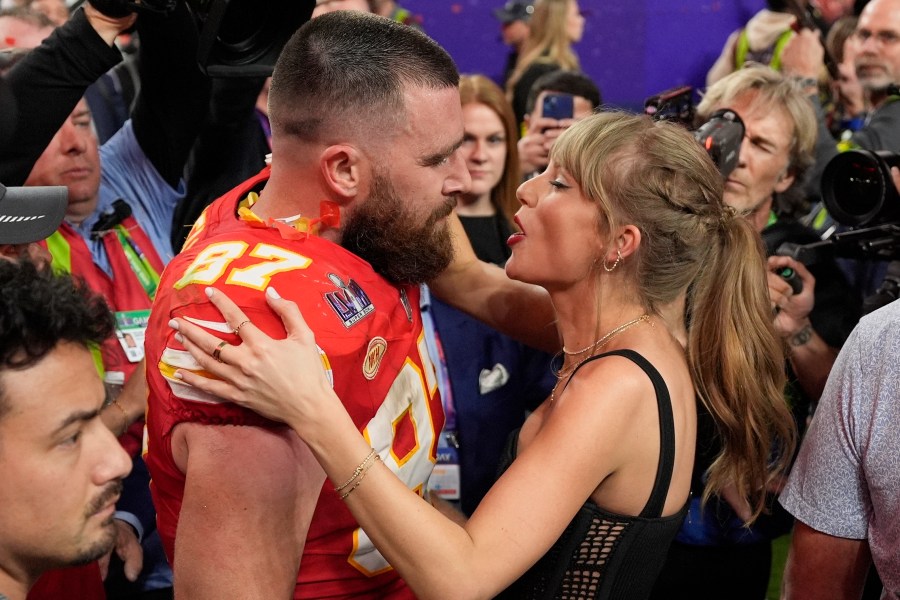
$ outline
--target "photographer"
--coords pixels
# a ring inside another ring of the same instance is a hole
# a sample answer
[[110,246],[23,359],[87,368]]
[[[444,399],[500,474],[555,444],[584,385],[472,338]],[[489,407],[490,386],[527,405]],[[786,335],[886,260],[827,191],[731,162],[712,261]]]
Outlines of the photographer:
[[[794,216],[802,210],[803,198],[799,195],[805,175],[812,164],[816,130],[814,111],[802,92],[790,81],[766,66],[745,68],[727,76],[709,88],[697,110],[699,119],[705,120],[718,109],[730,108],[738,114],[746,127],[736,168],[727,175],[723,200],[752,223],[765,242],[770,256],[768,279],[775,326],[788,346],[790,378],[787,393],[801,430],[811,403],[816,402],[836,352],[858,319],[859,305],[850,301],[848,287],[831,257],[822,251],[808,268],[789,257],[771,256],[785,242],[802,243],[818,240],[815,234],[797,222]],[[690,514],[673,545],[653,595],[658,598],[671,597],[757,599],[765,596],[771,565],[771,540],[789,530],[790,520],[786,514],[769,514],[747,529],[741,523],[747,507],[733,500],[727,491],[701,507],[702,487],[707,471],[725,443],[702,409],[698,417],[698,442]],[[803,286],[795,290],[780,272],[787,267],[793,269]]]
[[[896,102],[896,86],[900,81],[900,53],[897,48],[900,37],[900,0],[871,0],[861,12],[854,36],[859,48],[854,60],[857,77],[873,109],[862,128],[849,134],[842,142],[845,147],[900,152],[900,102]],[[829,160],[839,152],[836,140],[829,134],[823,109],[819,100],[816,80],[824,67],[824,50],[817,32],[802,30],[786,45],[782,59],[782,69],[786,76],[794,77],[801,81],[816,110],[819,138],[816,147],[816,163],[812,181],[813,191],[817,193],[822,171]]]

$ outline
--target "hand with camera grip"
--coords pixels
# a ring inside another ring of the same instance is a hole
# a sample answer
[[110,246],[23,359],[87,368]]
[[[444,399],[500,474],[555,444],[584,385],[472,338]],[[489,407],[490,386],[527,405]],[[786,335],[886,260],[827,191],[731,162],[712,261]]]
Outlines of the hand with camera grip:
[[[775,255],[768,258],[768,289],[775,317],[774,322],[776,329],[783,338],[789,339],[803,328],[809,321],[809,315],[814,305],[814,297],[815,279],[805,266],[791,257]],[[790,282],[781,274],[786,269],[793,270],[793,275],[799,283],[799,291],[794,291]]]
[[[797,379],[803,389],[810,398],[816,399],[820,397],[829,373],[837,355],[837,350],[828,345],[814,329],[809,317],[815,304],[815,278],[803,264],[790,257],[776,255],[768,257],[768,288],[774,316],[774,327],[787,343],[788,357]],[[802,284],[802,288],[796,294],[787,280],[780,273],[786,268],[791,269]]]
[[138,16],[133,13],[120,17],[112,17],[105,14],[99,10],[90,2],[85,2],[84,7],[85,15],[88,21],[97,33],[108,45],[112,46],[117,36],[133,27]]

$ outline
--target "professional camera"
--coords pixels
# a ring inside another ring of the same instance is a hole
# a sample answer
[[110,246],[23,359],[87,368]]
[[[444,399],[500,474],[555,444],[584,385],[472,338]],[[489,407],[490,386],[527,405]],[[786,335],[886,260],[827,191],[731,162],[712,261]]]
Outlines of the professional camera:
[[[695,138],[705,149],[716,165],[724,178],[736,167],[739,157],[739,152],[745,129],[740,117],[732,109],[722,109],[712,114],[708,120],[692,131]],[[693,87],[684,86],[670,89],[645,99],[644,113],[658,120],[679,123],[690,129],[694,126],[695,108],[693,102]]]
[[693,88],[689,86],[680,86],[663,91],[646,99],[644,105],[644,113],[653,117],[654,120],[675,122],[691,129],[695,116],[695,109],[693,101]]
[[167,14],[174,10],[179,1],[185,1],[198,23],[198,62],[203,72],[213,77],[266,77],[271,75],[276,59],[290,36],[310,18],[315,5],[315,0],[143,0],[139,3],[128,0],[88,0],[96,9],[109,16],[117,18],[133,13],[148,13]]
[[840,223],[850,226],[860,226],[890,222],[900,220],[900,198],[892,181],[890,167],[900,166],[900,155],[886,151],[872,151],[859,149],[847,151],[836,156],[826,165],[822,178],[822,188],[823,200],[831,216]]
[[719,169],[724,178],[737,166],[740,148],[745,132],[744,124],[738,115],[732,109],[722,109],[713,113],[708,120],[697,128],[693,133],[694,137],[705,149]]

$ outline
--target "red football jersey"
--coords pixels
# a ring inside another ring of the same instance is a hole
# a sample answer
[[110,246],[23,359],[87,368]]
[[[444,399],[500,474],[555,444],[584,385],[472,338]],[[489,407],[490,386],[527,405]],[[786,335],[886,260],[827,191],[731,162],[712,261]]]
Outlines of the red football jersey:
[[[444,420],[433,367],[426,350],[420,314],[418,287],[392,285],[372,270],[371,265],[337,245],[315,236],[286,239],[278,229],[251,226],[235,217],[235,206],[247,191],[264,180],[263,174],[210,205],[185,248],[165,269],[151,316],[145,343],[150,388],[147,463],[153,477],[152,490],[158,514],[159,530],[171,560],[185,478],[174,462],[170,444],[173,428],[181,422],[283,427],[245,409],[206,395],[173,377],[176,368],[198,368],[195,362],[177,341],[167,323],[175,315],[191,320],[232,344],[241,343],[203,292],[208,285],[223,290],[244,310],[252,322],[273,337],[282,338],[286,335],[280,318],[268,308],[263,293],[270,284],[285,298],[297,303],[316,340],[333,385],[351,417],[387,465],[412,489],[421,493],[435,463],[437,439]],[[354,520],[329,481],[325,481],[314,513],[298,575],[294,598],[413,598],[411,593]]]

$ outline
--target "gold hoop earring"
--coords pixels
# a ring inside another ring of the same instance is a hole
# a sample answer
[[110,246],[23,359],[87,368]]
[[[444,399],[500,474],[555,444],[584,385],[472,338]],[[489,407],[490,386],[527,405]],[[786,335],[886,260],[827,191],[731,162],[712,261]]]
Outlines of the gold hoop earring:
[[607,264],[605,257],[604,257],[602,265],[604,269],[607,273],[614,271],[619,264],[622,258],[621,251],[617,249],[617,257],[614,263],[610,268]]

